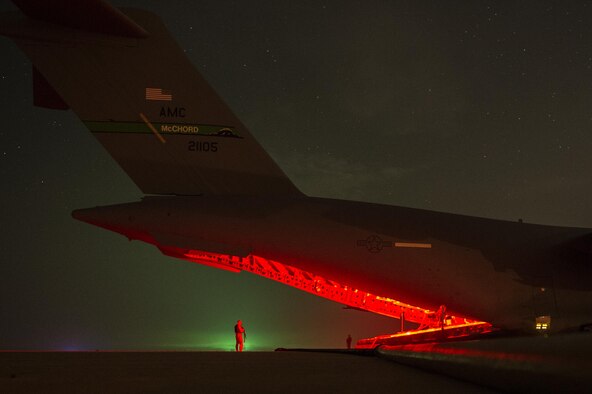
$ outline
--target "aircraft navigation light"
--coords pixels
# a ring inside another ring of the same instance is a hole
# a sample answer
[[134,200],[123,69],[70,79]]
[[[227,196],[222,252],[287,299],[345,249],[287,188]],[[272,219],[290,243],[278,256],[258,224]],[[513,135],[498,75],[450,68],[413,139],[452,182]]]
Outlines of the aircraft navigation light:
[[548,316],[542,316],[536,317],[535,322],[535,329],[538,331],[544,331],[549,329],[550,328],[551,320],[551,316],[546,315]]

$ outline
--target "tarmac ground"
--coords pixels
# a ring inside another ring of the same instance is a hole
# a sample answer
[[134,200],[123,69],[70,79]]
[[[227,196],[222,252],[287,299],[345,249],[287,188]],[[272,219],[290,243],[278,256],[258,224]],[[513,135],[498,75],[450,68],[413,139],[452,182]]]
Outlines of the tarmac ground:
[[344,393],[428,392],[449,393],[489,393],[494,391],[473,384],[399,364],[379,357],[327,352],[145,352],[0,352],[0,393],[62,393],[66,392],[93,393],[177,393],[190,392],[223,393],[249,392],[268,393],[337,392]]

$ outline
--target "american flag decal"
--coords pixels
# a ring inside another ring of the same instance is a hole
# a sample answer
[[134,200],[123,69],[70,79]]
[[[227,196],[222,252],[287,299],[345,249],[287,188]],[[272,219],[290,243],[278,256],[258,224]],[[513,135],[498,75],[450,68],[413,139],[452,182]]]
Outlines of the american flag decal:
[[161,88],[146,88],[145,92],[147,92],[145,96],[146,100],[155,101],[172,101],[172,94],[170,90],[164,90]]

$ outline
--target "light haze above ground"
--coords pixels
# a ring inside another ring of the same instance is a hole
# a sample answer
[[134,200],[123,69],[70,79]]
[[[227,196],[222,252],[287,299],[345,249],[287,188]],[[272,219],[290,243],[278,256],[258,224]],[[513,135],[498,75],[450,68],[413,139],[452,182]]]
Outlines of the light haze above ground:
[[[516,3],[488,1],[422,2],[344,1],[215,1],[113,1],[114,5],[148,9],[160,15],[190,59],[300,189],[308,195],[374,202],[526,222],[592,227],[591,183],[592,155],[592,5],[586,1],[563,3],[534,1]],[[344,346],[347,333],[357,339],[398,330],[398,321],[343,309],[339,305],[245,273],[237,275],[162,256],[155,248],[71,219],[72,209],[134,201],[142,194],[71,111],[53,111],[32,107],[31,64],[11,40],[0,38],[0,96],[3,125],[0,129],[1,228],[0,257],[0,348],[86,348],[173,348],[230,349],[233,345],[233,325],[240,317],[248,330],[251,349],[272,349],[279,346],[324,347]],[[3,1],[0,10],[15,10],[11,3]]]

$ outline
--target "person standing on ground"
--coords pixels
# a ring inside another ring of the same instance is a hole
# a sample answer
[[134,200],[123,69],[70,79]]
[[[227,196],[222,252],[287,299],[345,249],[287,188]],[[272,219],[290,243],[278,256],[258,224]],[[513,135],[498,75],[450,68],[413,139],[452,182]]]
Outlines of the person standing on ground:
[[350,333],[349,335],[348,333],[348,336],[346,340],[347,345],[347,349],[351,349],[352,338]]
[[[238,353],[243,351],[244,343],[246,340],[246,331],[244,327],[242,325],[242,321],[238,319],[237,323],[234,328],[236,340],[235,349]],[[244,339],[243,337],[244,334]]]

